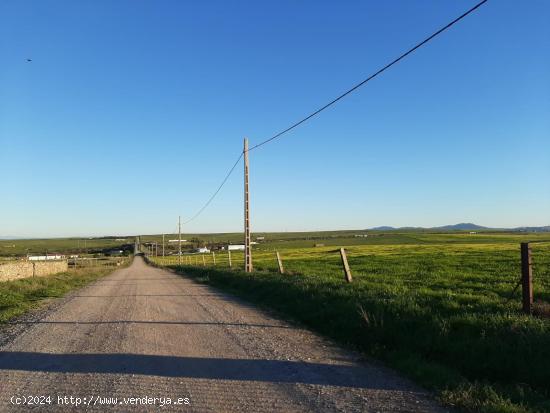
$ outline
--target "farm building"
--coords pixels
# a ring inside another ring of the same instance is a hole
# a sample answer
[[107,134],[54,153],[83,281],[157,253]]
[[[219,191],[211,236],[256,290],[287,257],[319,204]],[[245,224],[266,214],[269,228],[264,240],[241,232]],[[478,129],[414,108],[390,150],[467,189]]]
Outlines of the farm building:
[[65,255],[57,254],[46,254],[48,255],[34,256],[28,256],[28,260],[31,261],[37,261],[56,260],[62,260],[66,258],[66,256]]
[[235,245],[228,245],[227,249],[231,251],[240,250],[244,251],[245,249],[245,245],[243,244],[237,244]]
[[208,253],[211,251],[206,247],[200,247],[195,250],[195,251],[199,253]]

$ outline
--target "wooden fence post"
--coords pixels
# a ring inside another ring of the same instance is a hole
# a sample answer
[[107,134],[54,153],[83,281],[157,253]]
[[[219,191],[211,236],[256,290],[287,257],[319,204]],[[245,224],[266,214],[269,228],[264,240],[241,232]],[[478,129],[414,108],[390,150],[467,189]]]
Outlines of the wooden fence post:
[[203,255],[202,253],[202,258],[203,266],[206,266],[205,257],[204,253]]
[[231,269],[232,265],[231,252],[232,251],[228,249],[228,258],[229,266]]
[[216,258],[214,250],[212,253],[213,263],[214,267],[216,264]]
[[522,294],[523,312],[527,314],[532,314],[533,306],[533,294],[532,271],[532,266],[531,249],[529,243],[521,243],[521,259],[522,281]]
[[280,255],[278,251],[276,251],[276,255],[278,266],[279,272],[280,274],[284,274],[284,269],[282,261]]
[[352,281],[352,277],[349,265],[347,259],[346,253],[344,248],[341,248],[340,251],[345,277],[346,281],[349,283],[353,282]]

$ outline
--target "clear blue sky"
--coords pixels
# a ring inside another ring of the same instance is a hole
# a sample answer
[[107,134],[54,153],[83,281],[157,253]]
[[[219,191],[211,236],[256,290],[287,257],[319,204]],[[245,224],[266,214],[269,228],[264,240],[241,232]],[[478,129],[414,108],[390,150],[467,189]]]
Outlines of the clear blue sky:
[[[179,214],[188,219],[205,202],[240,152],[244,135],[256,144],[322,105],[473,5],[476,1],[279,1],[275,2],[239,1],[43,1],[5,0],[0,3],[0,170],[1,176],[0,235],[47,236],[157,233],[173,231]],[[328,111],[279,140],[251,153],[252,231],[364,228],[381,225],[433,226],[465,221],[490,226],[549,225],[550,219],[550,1],[491,0],[477,12]],[[242,231],[242,168],[241,164],[212,205],[183,231]]]

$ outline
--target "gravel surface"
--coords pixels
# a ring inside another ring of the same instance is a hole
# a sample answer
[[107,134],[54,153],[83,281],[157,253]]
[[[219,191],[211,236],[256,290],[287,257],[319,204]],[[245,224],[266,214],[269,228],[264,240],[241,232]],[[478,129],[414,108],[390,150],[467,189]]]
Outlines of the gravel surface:
[[[386,368],[367,362],[357,354],[344,350],[307,330],[291,325],[236,298],[167,271],[147,266],[141,257],[136,257],[133,264],[61,299],[51,303],[42,310],[18,319],[0,331],[0,411],[118,411],[261,412],[445,412],[429,394]],[[46,404],[19,406],[11,404],[11,396],[37,396],[32,401]],[[180,405],[169,404],[159,407],[168,398]]]

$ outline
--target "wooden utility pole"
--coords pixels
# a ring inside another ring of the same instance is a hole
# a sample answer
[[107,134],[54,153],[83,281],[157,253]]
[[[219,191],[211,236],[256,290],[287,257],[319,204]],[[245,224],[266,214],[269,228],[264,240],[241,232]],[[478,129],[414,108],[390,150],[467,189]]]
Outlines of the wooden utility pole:
[[180,266],[181,264],[181,259],[182,255],[181,250],[181,216],[179,216],[178,223],[178,262]]
[[350,268],[347,259],[346,253],[344,248],[340,248],[340,253],[344,270],[345,278],[348,283],[352,283],[352,277]]
[[532,271],[532,264],[531,249],[529,243],[521,243],[521,259],[522,281],[522,302],[523,312],[527,314],[532,314],[533,306],[533,294]]
[[282,261],[280,255],[278,251],[276,251],[276,255],[279,271],[282,274],[284,274],[284,269]]
[[249,170],[248,147],[248,140],[246,137],[244,140],[244,151],[243,149],[244,157],[244,221],[245,243],[245,272],[252,272],[253,268],[252,259],[251,245],[250,222],[250,210],[249,187]]

